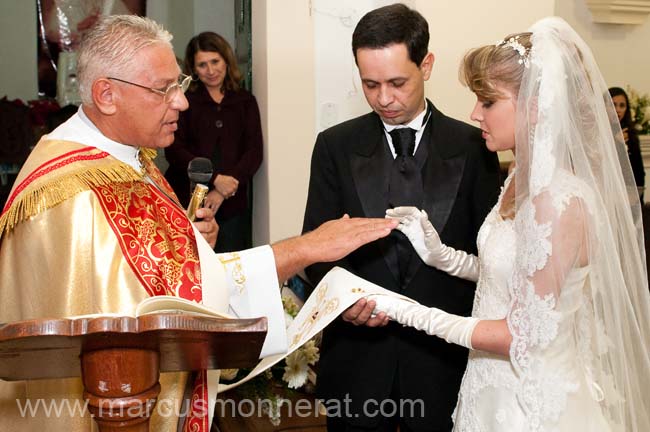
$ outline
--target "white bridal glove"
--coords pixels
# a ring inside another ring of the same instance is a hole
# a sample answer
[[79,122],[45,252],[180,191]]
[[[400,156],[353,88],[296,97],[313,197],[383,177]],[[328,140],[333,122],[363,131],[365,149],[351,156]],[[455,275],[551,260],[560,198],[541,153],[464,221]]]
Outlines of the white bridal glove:
[[436,308],[430,308],[417,303],[412,303],[405,300],[384,295],[371,295],[367,298],[376,302],[376,306],[373,313],[385,312],[391,319],[402,324],[441,338],[450,343],[457,344],[472,349],[471,337],[475,327],[479,321],[477,318],[453,315]]
[[479,265],[477,256],[447,246],[442,243],[437,232],[428,219],[428,215],[424,210],[420,211],[415,207],[398,207],[386,210],[386,217],[400,220],[397,230],[405,234],[422,260],[428,265],[460,278],[476,282],[479,274]]

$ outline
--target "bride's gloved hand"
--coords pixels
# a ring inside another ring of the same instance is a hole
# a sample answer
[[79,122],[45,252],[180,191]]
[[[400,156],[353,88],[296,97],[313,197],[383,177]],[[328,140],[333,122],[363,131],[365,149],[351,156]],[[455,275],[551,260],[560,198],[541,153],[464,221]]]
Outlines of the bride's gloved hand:
[[373,313],[385,312],[391,319],[400,323],[426,332],[427,334],[437,336],[449,342],[473,349],[471,340],[474,329],[479,321],[477,318],[453,315],[436,308],[430,308],[417,303],[413,303],[405,300],[384,295],[371,295],[366,299],[375,301],[376,305]]
[[451,275],[476,282],[478,280],[479,270],[478,258],[474,255],[444,245],[424,210],[420,211],[415,207],[398,207],[386,210],[386,217],[400,220],[397,229],[407,236],[419,256],[426,264],[446,272]]

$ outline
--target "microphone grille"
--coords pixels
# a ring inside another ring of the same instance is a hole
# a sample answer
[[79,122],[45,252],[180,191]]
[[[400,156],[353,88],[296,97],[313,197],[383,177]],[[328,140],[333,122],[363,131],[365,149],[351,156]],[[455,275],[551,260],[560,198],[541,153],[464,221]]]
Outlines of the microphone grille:
[[208,158],[200,157],[196,157],[189,162],[187,170],[188,176],[191,181],[197,183],[205,183],[209,182],[212,176],[213,172],[212,162]]

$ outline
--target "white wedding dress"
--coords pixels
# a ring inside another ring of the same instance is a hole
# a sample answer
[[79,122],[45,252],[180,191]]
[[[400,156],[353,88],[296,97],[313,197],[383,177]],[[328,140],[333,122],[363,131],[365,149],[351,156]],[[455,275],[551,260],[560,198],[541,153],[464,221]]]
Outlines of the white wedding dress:
[[[620,126],[603,77],[588,46],[566,22],[554,16],[537,21],[527,32],[469,53],[469,60],[497,71],[517,60],[522,74],[516,98],[514,126],[516,174],[509,176],[504,191],[513,182],[515,220],[503,219],[499,213],[504,192],[486,219],[477,237],[479,260],[443,244],[422,212],[392,212],[401,218],[398,228],[408,236],[422,260],[444,271],[478,281],[471,319],[417,304],[376,299],[378,309],[399,322],[465,347],[505,344],[511,336],[507,357],[471,349],[453,418],[456,432],[650,432],[650,302],[640,206]],[[482,92],[490,82],[489,74],[467,77]],[[504,323],[485,323],[490,320],[504,320],[509,334],[501,332]],[[530,49],[521,45],[530,37]]]
[[[583,304],[583,287],[588,281],[589,267],[569,269],[554,310],[557,330],[555,337],[550,336],[548,346],[536,353],[539,361],[535,369],[538,373],[537,379],[543,391],[537,397],[527,393],[509,358],[483,351],[471,350],[466,371],[463,378],[454,417],[454,431],[464,432],[553,431],[611,431],[603,416],[598,401],[600,388],[590,381],[581,362],[580,344],[578,340],[581,308]],[[480,263],[480,273],[473,308],[472,316],[481,319],[501,319],[507,316],[512,304],[512,294],[509,287],[516,257],[516,241],[513,219],[504,220],[499,213],[504,188],[496,205],[488,215],[479,232],[477,241]],[[527,403],[539,412],[540,424],[531,425],[520,403],[521,397],[528,398]],[[567,199],[580,193],[575,181],[569,180],[571,184],[562,198]],[[512,175],[505,182],[510,182]]]

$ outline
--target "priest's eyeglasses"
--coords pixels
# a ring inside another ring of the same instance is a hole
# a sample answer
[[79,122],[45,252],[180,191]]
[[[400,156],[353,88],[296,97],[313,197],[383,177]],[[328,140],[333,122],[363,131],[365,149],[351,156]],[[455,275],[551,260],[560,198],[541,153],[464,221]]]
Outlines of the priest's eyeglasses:
[[119,78],[111,77],[107,77],[107,79],[113,80],[128,84],[142,88],[163,96],[165,103],[169,104],[173,99],[176,95],[179,90],[185,93],[189,86],[192,81],[192,77],[187,75],[181,74],[176,82],[171,83],[167,87],[158,89],[149,87],[132,82],[124,80]]

